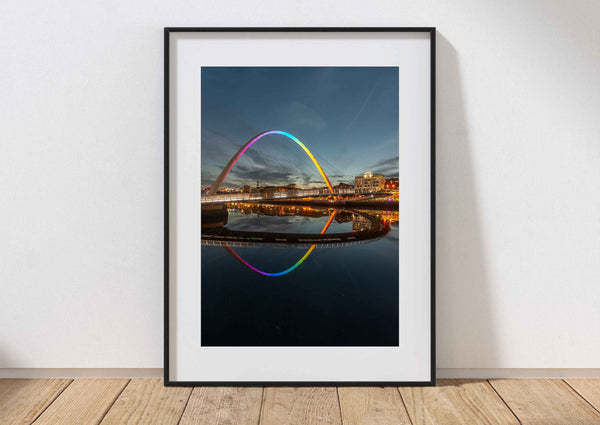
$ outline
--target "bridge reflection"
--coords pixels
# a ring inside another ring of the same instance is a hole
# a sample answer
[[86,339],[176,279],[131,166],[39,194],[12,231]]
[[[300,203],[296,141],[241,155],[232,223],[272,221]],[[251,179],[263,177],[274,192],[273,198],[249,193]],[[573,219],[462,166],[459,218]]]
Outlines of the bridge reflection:
[[[233,230],[225,227],[229,214],[227,209],[203,209],[202,233],[201,240],[202,245],[215,246],[221,246],[238,261],[251,270],[262,275],[273,277],[285,275],[300,266],[316,248],[336,248],[364,243],[382,238],[389,233],[391,223],[389,219],[381,218],[383,211],[373,213],[335,208],[329,209],[318,209],[300,206],[247,204],[229,210],[234,214],[261,214],[265,215],[323,217],[329,215],[327,222],[319,234],[245,231],[241,230]],[[254,267],[240,256],[232,247],[249,247],[258,248],[262,247],[301,248],[307,249],[303,256],[292,266],[280,272],[267,272]],[[327,234],[326,233],[334,219],[339,223],[352,221],[354,231],[350,232]]]
[[[301,258],[293,265],[287,269],[280,272],[276,272],[272,273],[263,271],[253,266],[248,262],[243,259],[238,253],[233,250],[230,246],[226,245],[225,248],[231,255],[239,261],[245,266],[255,272],[262,275],[273,277],[281,276],[286,274],[294,270],[302,264],[315,248],[317,246],[313,244]],[[331,224],[336,214],[336,211],[333,211],[331,215],[326,224],[322,230],[320,234],[324,234],[327,230]]]
[[329,216],[332,221],[335,217],[338,223],[352,222],[353,232],[326,234],[325,232],[329,226],[317,234],[255,231],[245,230],[233,230],[226,227],[229,214],[226,209],[215,209],[207,211],[203,208],[201,244],[212,246],[263,247],[310,248],[313,244],[318,248],[336,248],[345,246],[356,245],[374,240],[387,235],[394,218],[397,222],[397,212],[378,211],[370,212],[340,208],[322,209],[307,207],[252,204],[240,206],[239,213],[272,216],[293,216],[320,217]]

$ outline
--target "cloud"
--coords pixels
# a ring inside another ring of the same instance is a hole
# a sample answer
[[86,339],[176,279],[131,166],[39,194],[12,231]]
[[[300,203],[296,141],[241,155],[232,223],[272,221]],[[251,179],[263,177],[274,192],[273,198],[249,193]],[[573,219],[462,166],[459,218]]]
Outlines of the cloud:
[[217,177],[217,175],[209,171],[206,171],[202,170],[201,175],[201,184],[204,185],[213,185]]
[[399,170],[396,168],[389,168],[391,169],[381,170],[376,173],[384,175],[386,178],[390,178],[393,177],[398,178],[399,176]]
[[293,176],[290,171],[283,169],[280,167],[272,167],[268,169],[264,167],[257,167],[240,164],[231,170],[229,174],[241,180],[249,180],[254,181],[258,180],[267,184],[279,184],[290,180]]
[[249,158],[257,165],[263,167],[268,167],[272,165],[273,161],[263,152],[259,152],[255,150],[251,149],[247,149],[244,155]]
[[381,160],[369,167],[369,171],[371,171],[378,174],[382,174],[387,177],[397,177],[399,173],[399,156],[393,157]]
[[370,167],[373,169],[395,165],[397,166],[399,162],[399,156],[389,158],[385,159],[379,161]]

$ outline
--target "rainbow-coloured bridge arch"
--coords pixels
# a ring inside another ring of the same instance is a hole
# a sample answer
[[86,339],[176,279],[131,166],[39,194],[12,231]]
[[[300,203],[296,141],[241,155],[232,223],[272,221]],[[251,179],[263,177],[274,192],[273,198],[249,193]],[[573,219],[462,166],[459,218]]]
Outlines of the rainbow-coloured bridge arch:
[[277,134],[285,136],[298,144],[310,158],[317,168],[327,185],[331,193],[333,193],[333,189],[329,180],[322,168],[314,156],[304,144],[297,138],[293,135],[287,132],[279,130],[270,130],[259,134],[243,145],[233,157],[222,171],[211,188],[209,195],[216,195],[223,181],[235,163],[239,158],[250,146],[263,137],[272,134]]

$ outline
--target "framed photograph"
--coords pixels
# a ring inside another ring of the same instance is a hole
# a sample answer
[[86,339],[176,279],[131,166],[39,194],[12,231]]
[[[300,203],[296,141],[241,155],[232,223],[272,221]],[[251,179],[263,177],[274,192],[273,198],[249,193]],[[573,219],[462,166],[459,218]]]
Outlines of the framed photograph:
[[433,385],[435,381],[434,283],[435,211],[435,28],[165,28],[165,276],[165,385]]

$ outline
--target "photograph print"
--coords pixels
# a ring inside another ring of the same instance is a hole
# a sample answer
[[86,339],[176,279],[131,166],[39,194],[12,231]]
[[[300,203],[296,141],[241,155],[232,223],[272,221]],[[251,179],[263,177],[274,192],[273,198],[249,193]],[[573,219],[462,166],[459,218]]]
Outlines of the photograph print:
[[397,66],[277,67],[224,67],[202,66],[200,71],[201,89],[201,122],[200,171],[201,183],[200,314],[200,343],[202,347],[397,347],[400,343],[399,316],[399,201],[402,197],[399,188],[399,71]]

